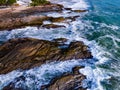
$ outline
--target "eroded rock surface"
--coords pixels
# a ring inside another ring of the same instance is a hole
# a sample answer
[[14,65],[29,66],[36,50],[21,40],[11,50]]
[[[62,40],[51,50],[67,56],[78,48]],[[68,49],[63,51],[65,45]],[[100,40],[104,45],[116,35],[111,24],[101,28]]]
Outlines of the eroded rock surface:
[[[47,20],[51,18],[52,17],[48,17],[45,15],[41,15],[42,12],[48,12],[55,11],[53,12],[58,11],[56,12],[61,11],[62,11],[63,6],[58,4],[50,4],[48,5],[39,6],[33,7],[26,7],[26,8],[25,10],[17,11],[9,11],[9,10],[5,12],[1,11],[0,14],[0,30],[6,30],[6,29],[10,30],[15,28],[19,28],[27,26],[29,26],[42,25],[42,22],[45,20]],[[38,14],[40,15],[37,15]]]
[[92,58],[91,52],[89,51],[87,46],[82,42],[78,41],[74,41],[69,44],[65,44],[64,42],[60,43],[60,39],[53,41],[41,40],[29,38],[23,38],[19,39],[14,39],[10,40],[5,43],[1,45],[0,46],[0,74],[8,73],[9,72],[13,70],[20,69],[29,69],[38,66],[42,65],[41,64],[53,61],[61,61],[75,59],[81,59]]
[[[80,66],[76,66],[76,68],[75,66],[70,74],[70,72],[66,73],[64,73],[58,77],[53,78],[50,82],[49,84],[41,86],[39,89],[36,90],[86,90],[86,88],[83,88],[82,83],[83,80],[87,78],[83,75],[84,74],[79,73],[79,69],[84,68]],[[3,88],[3,90],[30,90],[28,89],[26,88],[28,87],[20,85],[18,86],[15,84],[21,81],[25,82],[26,78],[23,76],[19,76],[21,77],[16,78],[14,82],[12,82]]]
[[51,84],[45,85],[44,84],[41,88],[41,90],[86,90],[86,89],[82,87],[82,81],[86,78],[83,74],[79,73],[79,69],[84,67],[77,66],[79,67],[74,67],[73,69],[73,73],[72,74],[70,73],[63,74],[62,76],[54,78],[50,83]]
[[[44,5],[33,7],[25,7],[24,9],[20,10],[16,8],[13,8],[16,10],[0,10],[0,31],[6,30],[10,30],[18,28],[23,28],[27,26],[34,26],[41,27],[43,26],[45,28],[55,28],[66,27],[63,25],[56,25],[53,23],[65,23],[69,24],[71,21],[75,21],[77,17],[81,17],[79,15],[77,16],[70,16],[66,17],[62,16],[58,17],[51,16],[47,16],[48,14],[48,12],[55,12],[60,13],[62,14],[65,9],[69,11],[68,13],[76,12],[79,13],[85,12],[88,10],[72,10],[68,8],[64,8],[64,6],[59,4],[54,4],[50,3],[46,5]],[[44,25],[43,21],[50,21],[50,24]]]

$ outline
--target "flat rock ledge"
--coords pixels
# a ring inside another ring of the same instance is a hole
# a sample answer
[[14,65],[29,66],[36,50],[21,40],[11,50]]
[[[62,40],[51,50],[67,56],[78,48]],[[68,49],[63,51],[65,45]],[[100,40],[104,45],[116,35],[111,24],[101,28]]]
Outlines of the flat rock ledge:
[[45,63],[48,63],[54,61],[62,61],[74,59],[85,59],[92,58],[91,52],[88,49],[88,48],[83,42],[77,41],[70,42],[70,44],[66,44],[64,43],[68,40],[64,38],[62,38],[56,39],[51,41],[35,39],[31,38],[19,38],[17,39],[12,39],[8,41],[1,45],[0,46],[0,74],[5,74],[14,70],[19,69],[25,70],[28,69],[39,66]]
[[[22,7],[14,8],[16,10],[7,9],[1,10],[0,8],[0,31],[9,30],[20,28],[23,28],[27,26],[35,26],[39,28],[39,27],[48,28],[46,29],[53,28],[58,28],[62,27],[65,28],[65,26],[63,25],[57,25],[53,24],[54,22],[61,23],[59,22],[70,23],[72,21],[73,21],[78,17],[79,17],[79,15],[77,16],[63,17],[59,17],[57,18],[53,16],[51,17],[52,16],[47,16],[47,13],[50,12],[56,12],[63,13],[61,12],[65,9],[63,5],[57,4],[53,4],[51,3],[47,5],[43,5],[34,7],[30,6],[32,7],[24,7],[24,8]],[[70,14],[72,12],[79,12],[77,13],[87,12],[87,10],[70,10]],[[44,25],[44,21],[48,21],[52,23],[50,24]],[[23,9],[21,10],[20,8],[21,8]]]
[[43,13],[48,12],[57,12],[62,11],[63,7],[62,5],[56,4],[50,4],[46,5],[33,7],[27,7],[22,10],[17,10],[17,7],[15,11],[7,10],[6,11],[0,10],[0,31],[7,30],[9,30],[17,28],[21,28],[27,26],[34,26],[39,25],[39,26],[43,24],[41,23],[45,20],[48,20],[52,18],[50,17],[45,16],[47,15],[43,15],[40,13],[45,12]]

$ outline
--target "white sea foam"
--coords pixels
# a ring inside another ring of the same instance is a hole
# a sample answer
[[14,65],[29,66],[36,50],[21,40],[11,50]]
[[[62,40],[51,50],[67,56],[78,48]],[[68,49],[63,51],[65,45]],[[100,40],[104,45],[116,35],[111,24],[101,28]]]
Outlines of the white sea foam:
[[88,3],[84,0],[70,0],[72,1],[66,0],[49,0],[54,3],[58,3],[64,5],[64,7],[68,8],[72,8],[73,10],[84,9],[88,9],[90,7]]
[[[91,6],[84,0],[70,0],[72,1],[66,0],[48,0],[51,1],[53,3],[61,4],[65,6],[64,7],[68,8],[72,8],[74,10],[83,9],[87,9]],[[31,0],[17,0],[17,3],[21,5],[26,6],[30,4],[31,2]]]
[[83,86],[85,87],[89,85],[86,85],[90,83],[91,84],[90,88],[86,89],[89,90],[104,90],[104,88],[102,87],[100,82],[104,80],[105,79],[109,79],[110,77],[104,73],[102,72],[101,72],[100,68],[95,68],[95,69],[88,66],[84,67],[86,68],[80,69],[80,72],[87,76],[86,78],[88,78],[84,81]]
[[[99,63],[103,63],[108,59],[102,57],[104,54],[104,49],[102,52],[102,48],[101,48],[93,41],[88,41],[82,34],[78,29],[78,28],[82,30],[84,29],[85,25],[84,26],[83,22],[73,22],[66,30],[66,28],[55,30],[57,29],[50,29],[52,30],[46,29],[42,30],[35,27],[27,27],[23,29],[14,30],[10,31],[4,31],[4,34],[3,31],[1,35],[6,35],[6,37],[2,40],[7,39],[21,37],[32,37],[40,39],[51,40],[55,38],[59,38],[61,37],[69,39],[70,41],[74,40],[83,41],[86,45],[90,46],[91,51],[94,57],[95,58],[99,59]],[[68,71],[75,65],[81,65],[77,62],[79,61],[74,60],[76,61],[70,62],[70,61],[58,63],[56,64],[47,64],[37,68],[26,71],[21,72],[17,71],[12,74],[14,78],[10,79],[12,78],[9,79],[9,76],[11,76],[11,74],[3,75],[0,76],[1,79],[0,80],[2,80],[2,78],[7,77],[2,83],[0,87],[2,87],[7,84],[6,83],[8,80],[9,82],[13,80],[17,77],[18,77],[15,73],[19,73],[25,76],[26,78],[26,82],[24,82],[25,84],[26,85],[31,88],[31,85],[33,88],[34,83],[38,83],[38,86],[34,86],[37,87],[43,84],[48,83],[53,76],[58,72],[64,72]],[[92,89],[89,90],[95,90],[97,86],[97,88],[102,88],[99,81],[100,81],[100,78],[104,78],[104,75],[102,75],[102,72],[97,69],[92,70],[91,66],[89,66],[82,70],[82,73],[86,75],[87,77],[87,81],[89,81],[93,82],[92,85]],[[29,77],[29,75],[34,76],[35,78],[35,80]],[[101,77],[99,74],[95,74],[99,72],[100,74],[101,72]],[[90,64],[86,63],[86,67],[87,66]],[[94,66],[94,61],[93,64]],[[89,74],[88,72],[89,69]],[[95,82],[96,81],[98,82]]]
[[31,2],[31,0],[17,0],[17,3],[20,5],[24,6],[28,6]]
[[[77,20],[78,21],[70,22],[72,23],[66,25],[66,28],[52,29],[39,29],[36,27],[26,27],[26,28],[9,31],[1,31],[0,34],[0,41],[7,41],[7,40],[12,38],[27,37],[37,38],[40,39],[51,40],[55,38],[65,38],[69,39],[69,41],[75,40],[82,41],[87,45],[89,46],[93,56],[95,56],[93,57],[99,60],[99,61],[95,63],[96,62],[89,62],[93,64],[91,66],[88,62],[84,62],[86,67],[85,68],[80,70],[80,72],[81,72],[87,76],[87,80],[86,83],[90,81],[92,82],[91,84],[91,88],[87,89],[90,90],[103,90],[103,88],[100,83],[100,81],[105,79],[110,78],[104,72],[104,71],[97,67],[97,64],[101,64],[106,62],[109,59],[104,55],[111,55],[111,54],[97,44],[96,41],[88,41],[85,36],[83,32],[88,32],[88,30],[95,29],[91,24],[93,22],[89,21]],[[26,84],[29,88],[33,87],[34,83],[37,83],[35,87],[38,87],[49,82],[54,76],[59,74],[65,72],[71,71],[71,68],[76,65],[81,65],[79,61],[73,60],[74,61],[69,61],[61,62],[57,63],[57,62],[52,63],[43,65],[40,67],[39,67],[25,71],[14,71],[8,74],[4,75],[0,75],[0,89],[5,86],[16,78],[22,75],[26,77],[26,82],[23,84]],[[90,6],[85,1],[81,0],[71,0],[73,1],[65,0],[51,0],[52,2],[57,3],[64,4],[64,6],[69,8],[76,9],[86,9]],[[108,28],[113,30],[117,30],[120,29],[118,26],[111,25],[107,25],[103,23],[101,23],[98,28]],[[55,15],[57,17],[62,16],[66,17],[66,12],[63,14],[57,14],[59,13],[54,14],[49,14],[49,16],[52,15],[51,16]],[[107,35],[107,36],[104,37],[109,37],[113,39],[113,41],[120,41],[120,39],[112,36]],[[49,24],[51,22],[47,22],[46,20],[45,24]],[[34,79],[30,77],[31,76],[35,77]],[[15,84],[17,85],[21,82],[19,82]],[[87,86],[85,85],[87,84],[83,83],[84,86]],[[60,25],[63,25],[63,23],[60,23]],[[99,24],[97,21],[96,24]],[[115,42],[116,46],[118,46]],[[71,15],[73,15],[72,13]],[[102,36],[101,38],[103,38]]]
[[65,72],[71,72],[72,68],[75,66],[81,65],[81,59],[80,61],[78,60],[72,60],[70,61],[58,62],[54,62],[47,64],[45,64],[39,67],[34,68],[29,70],[23,71],[14,71],[5,75],[0,75],[0,90],[5,86],[9,84],[12,80],[14,83],[15,78],[17,78],[21,76],[24,76],[25,78],[25,82],[23,81],[16,82],[16,87],[17,87],[22,83],[23,88],[25,86],[26,88],[26,85],[29,89],[30,90],[38,90],[38,89],[41,85],[48,84],[52,78],[61,74]]

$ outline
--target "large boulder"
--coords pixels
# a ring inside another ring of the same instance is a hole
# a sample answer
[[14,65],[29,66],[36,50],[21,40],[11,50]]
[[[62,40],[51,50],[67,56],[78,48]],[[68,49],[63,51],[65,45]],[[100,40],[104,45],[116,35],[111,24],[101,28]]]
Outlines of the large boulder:
[[23,69],[23,70],[32,68],[48,62],[55,61],[62,61],[74,59],[81,59],[92,58],[91,52],[89,51],[87,46],[82,42],[78,41],[74,41],[69,44],[65,44],[65,40],[64,43],[62,40],[60,43],[60,39],[51,41],[43,40],[34,39],[30,38],[20,38],[18,39],[14,39],[10,40],[5,43],[1,45],[0,46],[0,74],[4,74],[9,72],[13,70],[19,69]]

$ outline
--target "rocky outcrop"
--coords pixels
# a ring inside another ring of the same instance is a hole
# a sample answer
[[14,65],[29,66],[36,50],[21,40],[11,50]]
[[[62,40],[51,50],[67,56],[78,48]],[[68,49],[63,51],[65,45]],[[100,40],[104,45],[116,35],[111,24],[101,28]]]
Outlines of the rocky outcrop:
[[[62,16],[58,17],[53,17],[55,16],[51,17],[47,16],[47,13],[45,12],[59,12],[63,13],[61,12],[65,9],[69,11],[68,14],[69,13],[75,12],[82,13],[80,12],[85,12],[88,10],[74,10],[70,9],[70,11],[69,8],[65,8],[61,5],[59,4],[55,4],[49,3],[51,4],[39,6],[33,7],[26,7],[24,8],[25,9],[19,10],[20,8],[18,7],[18,10],[16,7],[15,10],[11,11],[12,10],[6,10],[8,9],[0,11],[0,31],[5,30],[11,30],[17,28],[24,28],[26,26],[34,26],[48,28],[48,29],[51,28],[55,28],[66,27],[63,25],[56,25],[53,23],[60,23],[60,22],[69,24],[71,21],[75,21],[76,18],[80,16],[79,15],[77,16],[61,17]],[[50,21],[50,24],[47,24],[47,25],[43,23],[45,21]],[[43,13],[45,14],[42,14]]]
[[65,39],[57,39],[52,41],[42,40],[35,39],[29,38],[23,38],[19,39],[14,39],[10,40],[7,42],[1,45],[0,46],[0,74],[8,73],[9,72],[13,70],[20,69],[29,69],[38,66],[42,65],[41,64],[53,61],[61,61],[75,59],[81,59],[92,58],[91,52],[89,51],[87,46],[82,42],[78,41],[74,41],[69,44],[65,44]]
[[50,83],[51,84],[45,85],[44,84],[41,88],[41,90],[86,90],[86,89],[82,87],[82,81],[86,78],[83,74],[79,73],[79,69],[83,67],[77,66],[79,67],[74,67],[73,69],[73,73],[72,74],[70,73],[63,74],[62,76],[54,78]]
[[[51,4],[47,5],[32,7],[26,7],[26,8],[25,10],[17,11],[12,11],[0,12],[0,30],[4,30],[6,29],[10,30],[16,28],[21,28],[27,26],[39,25],[39,26],[43,24],[41,23],[45,20],[48,20],[52,18],[50,17],[48,17],[44,15],[41,15],[41,13],[44,12],[48,12],[55,11],[53,12],[58,11],[56,12],[61,11],[62,11],[63,6],[58,4]],[[40,15],[36,15],[36,14],[40,14]]]
[[38,13],[45,12],[58,11],[56,12],[62,11],[63,7],[62,5],[58,4],[50,4],[41,6],[31,7],[27,9],[22,11],[24,13],[28,15],[33,14],[31,15]]
[[[86,90],[86,88],[83,88],[82,83],[83,80],[87,78],[83,75],[84,74],[79,73],[79,69],[84,68],[80,66],[77,66],[73,68],[72,73],[64,73],[58,77],[53,78],[50,82],[49,84],[41,86],[40,89],[36,89],[39,90]],[[16,78],[14,82],[12,82],[3,88],[3,90],[29,90],[24,86],[23,88],[22,86],[16,87],[15,86],[17,82],[21,81],[25,82],[25,77],[23,76],[19,76],[21,77]]]

